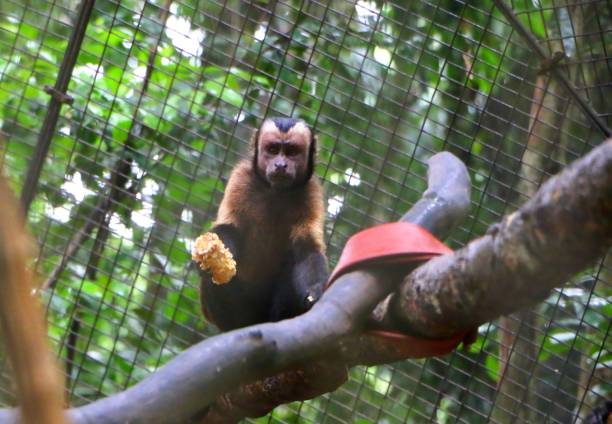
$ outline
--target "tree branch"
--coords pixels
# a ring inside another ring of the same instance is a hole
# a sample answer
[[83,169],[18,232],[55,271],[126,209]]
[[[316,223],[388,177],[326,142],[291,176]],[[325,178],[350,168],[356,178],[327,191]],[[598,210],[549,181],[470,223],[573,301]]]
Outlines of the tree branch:
[[417,224],[426,229],[440,239],[445,239],[455,227],[465,220],[468,214],[470,206],[470,179],[465,165],[450,152],[441,152],[431,157],[428,163],[428,188],[423,194],[421,199],[402,217],[401,221],[407,221]]
[[433,259],[408,276],[402,285],[398,299],[393,308],[394,317],[413,333],[434,337],[444,337],[460,332],[545,299],[551,289],[562,284],[606,252],[612,242],[612,140],[608,140],[546,182],[535,195],[517,211],[505,217],[502,222],[491,227],[487,234],[454,253]]

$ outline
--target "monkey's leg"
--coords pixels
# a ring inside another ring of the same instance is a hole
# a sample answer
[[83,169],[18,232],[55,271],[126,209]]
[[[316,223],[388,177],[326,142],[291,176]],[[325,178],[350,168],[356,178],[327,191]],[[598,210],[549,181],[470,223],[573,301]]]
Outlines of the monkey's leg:
[[[200,288],[200,297],[202,310],[207,320],[213,323],[222,331],[226,331],[267,321],[270,301],[271,284],[263,284],[259,282],[245,281],[235,276],[223,284],[216,284],[213,280],[209,270],[200,270],[201,283]],[[242,240],[238,229],[230,224],[221,224],[212,228],[209,232],[217,234],[224,246],[229,250],[237,264],[237,269],[240,270],[240,260]]]
[[200,270],[201,279],[200,292],[200,298],[203,312],[208,321],[213,322],[222,332],[266,321],[268,317],[267,311],[268,303],[265,298],[265,290],[260,290],[256,297],[249,288],[249,284],[236,278],[226,284],[220,285],[212,283],[212,278],[208,272]]

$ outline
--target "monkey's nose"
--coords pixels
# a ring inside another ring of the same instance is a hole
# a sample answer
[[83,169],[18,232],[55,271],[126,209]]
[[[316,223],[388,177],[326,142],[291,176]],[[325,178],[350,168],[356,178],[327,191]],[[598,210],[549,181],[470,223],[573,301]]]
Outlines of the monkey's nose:
[[279,162],[275,163],[275,168],[278,170],[286,170],[287,168],[287,163],[282,162]]

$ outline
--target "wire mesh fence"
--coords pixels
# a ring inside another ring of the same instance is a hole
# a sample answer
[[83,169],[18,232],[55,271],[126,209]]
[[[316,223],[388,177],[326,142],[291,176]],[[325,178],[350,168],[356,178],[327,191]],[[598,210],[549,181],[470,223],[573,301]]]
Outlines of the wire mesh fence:
[[[201,0],[4,0],[0,5],[0,166],[28,209],[28,225],[40,244],[36,265],[48,314],[48,332],[65,370],[71,404],[79,405],[120,391],[144,378],[185,348],[216,332],[200,314],[197,273],[190,263],[190,242],[212,223],[233,163],[246,155],[251,131],[268,115],[303,117],[318,132],[320,148],[316,172],[324,180],[327,200],[326,239],[332,266],[347,238],[357,230],[400,217],[425,189],[425,160],[437,151],[450,150],[469,166],[473,187],[471,215],[448,242],[456,248],[479,236],[504,215],[518,208],[546,178],[602,141],[612,125],[612,10],[608,1],[433,1],[407,3],[399,1]],[[610,342],[612,267],[609,254],[541,304],[480,328],[477,344],[443,357],[352,370],[350,380],[337,391],[310,401],[282,406],[258,422],[581,422],[592,409],[612,396]],[[11,405],[14,399],[8,364],[0,354],[0,405]],[[513,15],[502,13],[505,4]]]

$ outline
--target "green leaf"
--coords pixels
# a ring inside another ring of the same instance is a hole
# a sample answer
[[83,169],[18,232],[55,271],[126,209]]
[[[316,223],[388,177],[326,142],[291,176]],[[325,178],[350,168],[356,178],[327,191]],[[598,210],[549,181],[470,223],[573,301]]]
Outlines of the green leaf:
[[500,362],[496,355],[487,355],[485,361],[485,365],[488,376],[490,377],[492,381],[498,381],[499,377],[500,366]]
[[121,144],[124,144],[128,137],[129,132],[132,125],[132,120],[124,119],[115,124],[112,130],[112,134],[113,140]]
[[81,292],[92,297],[96,299],[102,299],[104,289],[95,282],[90,280],[83,280],[80,288]]

